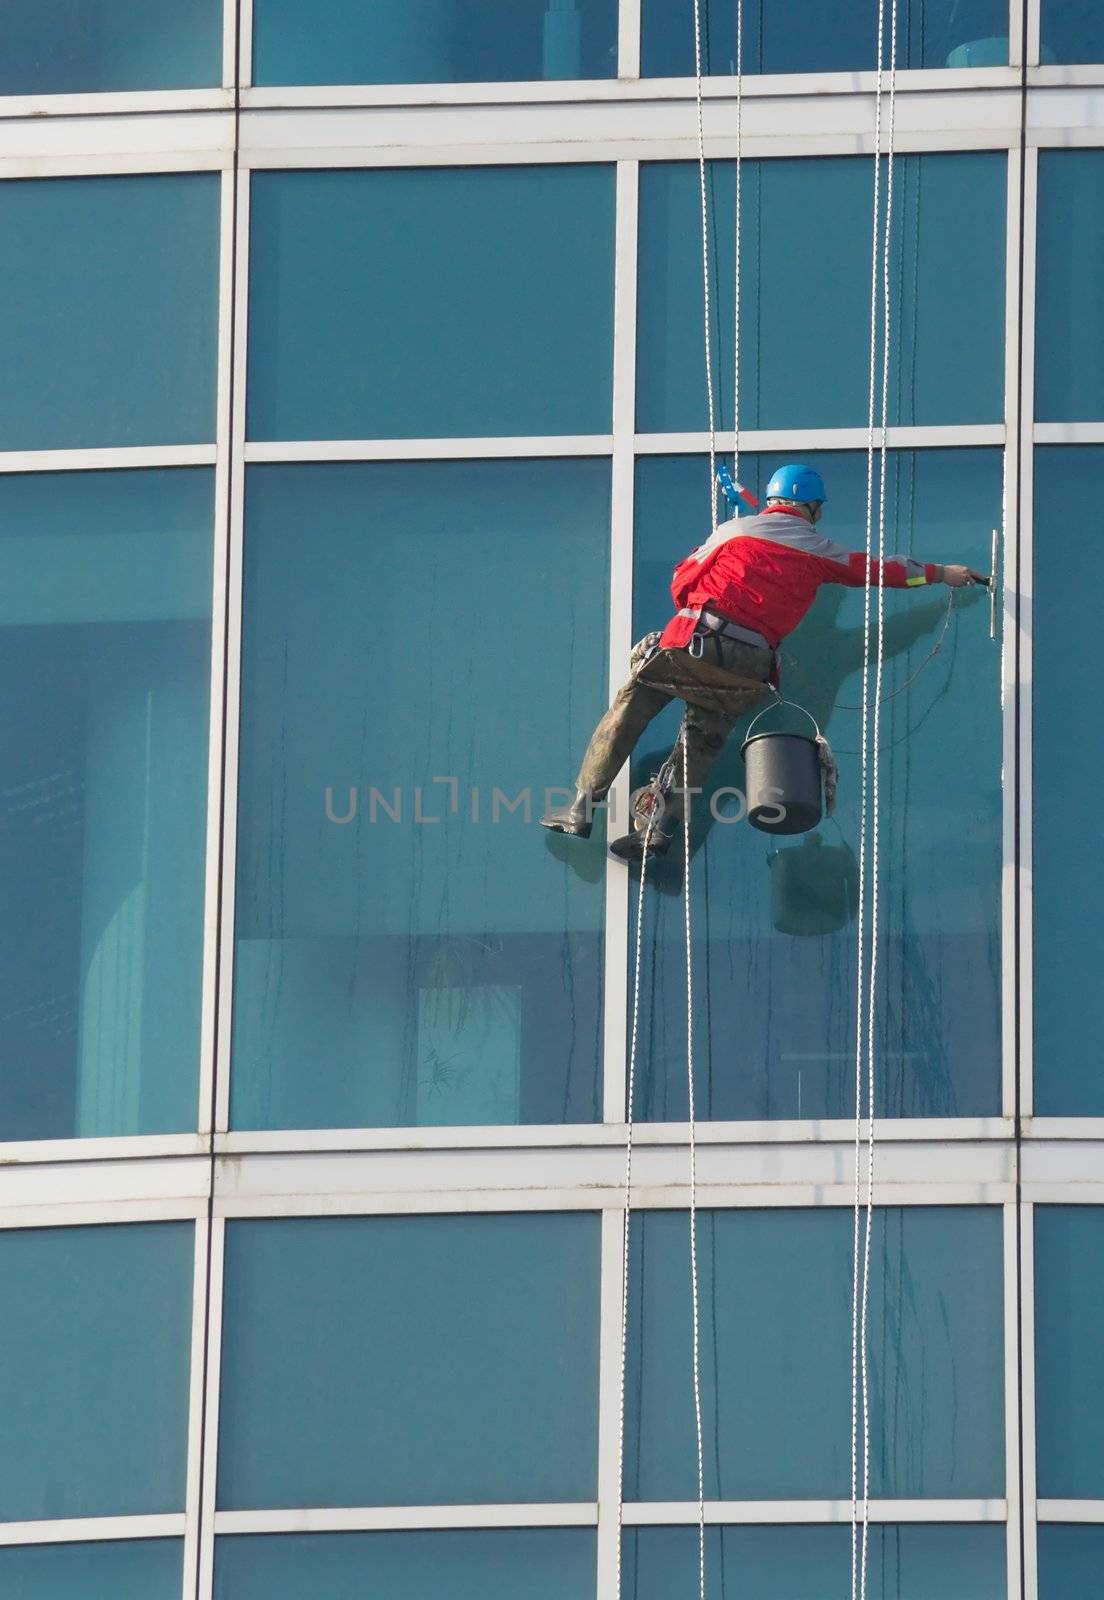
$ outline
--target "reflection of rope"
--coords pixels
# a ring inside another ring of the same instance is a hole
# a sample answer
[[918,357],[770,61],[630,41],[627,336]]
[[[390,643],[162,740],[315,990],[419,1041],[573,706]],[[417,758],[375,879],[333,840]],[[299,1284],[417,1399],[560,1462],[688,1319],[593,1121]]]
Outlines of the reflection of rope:
[[[890,701],[910,687],[922,671],[941,651],[945,642],[954,608],[953,590],[949,595],[942,626],[936,642],[923,660],[904,683],[887,695],[881,695],[882,703]],[[812,683],[795,658],[787,652],[780,652],[781,658],[808,684]],[[861,712],[865,709],[861,704],[857,706],[839,702],[834,702],[832,709],[853,712]]]
[[[885,0],[879,0],[875,113],[869,398],[867,463],[866,554],[861,746],[862,752],[857,958],[853,1237],[851,1464],[852,1468],[851,1563],[851,1600],[866,1600],[870,1499],[870,1408],[868,1338],[870,1264],[874,1203],[875,1099],[875,1011],[878,942],[879,744],[884,637],[884,589],[881,583],[885,541],[888,395],[890,350],[890,292],[897,0],[891,0],[886,208],[881,257],[882,353],[879,459],[877,621],[874,675],[872,751],[868,742],[871,549],[874,523],[875,381],[878,337],[881,152]],[[870,974],[864,986],[864,915],[866,900],[866,830],[868,811],[868,763],[872,778],[869,809],[871,842],[870,891]],[[862,1233],[861,1307],[860,1302],[860,1249],[862,1114],[864,1045],[868,1103],[865,1223]],[[859,1546],[859,1402],[861,1381],[862,1454],[861,1553]]]
[[624,1454],[629,1293],[629,1268],[635,1076],[638,1046],[645,883],[647,878],[648,849],[659,810],[654,806],[647,820],[641,864],[637,908],[631,1029],[627,1081],[626,1128],[626,1150],[622,1244],[622,1308],[619,1407],[617,1524],[615,1600],[621,1600],[624,1493]]

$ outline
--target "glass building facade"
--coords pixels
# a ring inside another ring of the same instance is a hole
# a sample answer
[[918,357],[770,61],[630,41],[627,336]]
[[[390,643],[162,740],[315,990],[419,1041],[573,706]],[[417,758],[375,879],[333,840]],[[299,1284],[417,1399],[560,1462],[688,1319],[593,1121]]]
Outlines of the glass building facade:
[[[50,1600],[616,1600],[663,1600],[698,1583],[682,863],[657,865],[645,895],[630,1227],[623,1184],[637,881],[605,856],[605,818],[584,844],[539,829],[641,633],[666,621],[671,566],[708,531],[708,339],[721,453],[759,491],[781,461],[808,460],[829,480],[828,530],[853,549],[865,543],[876,6],[769,0],[747,11],[738,64],[735,0],[701,0],[712,306],[704,319],[691,0],[44,0],[9,20],[0,79],[0,615],[4,913],[0,920],[0,1277],[10,1317],[0,1387],[10,1449],[0,1470],[0,1594]],[[877,1188],[869,1301],[871,1600],[1098,1600],[1104,1566],[1104,1085],[1096,943],[1104,865],[1093,808],[1104,774],[1095,704],[1072,665],[1096,647],[1097,481],[1104,468],[1104,41],[1096,0],[900,0],[885,512],[887,547],[988,570],[997,530],[996,612],[975,592],[886,593],[880,793]],[[836,815],[802,840],[769,841],[703,801],[693,825],[698,1257],[708,1600],[822,1600],[850,1584],[852,1236],[863,593],[827,588],[785,647],[783,683],[832,739],[842,770]],[[620,816],[677,731],[673,709],[654,722],[610,800]],[[714,771],[730,796],[744,780],[737,734]]]

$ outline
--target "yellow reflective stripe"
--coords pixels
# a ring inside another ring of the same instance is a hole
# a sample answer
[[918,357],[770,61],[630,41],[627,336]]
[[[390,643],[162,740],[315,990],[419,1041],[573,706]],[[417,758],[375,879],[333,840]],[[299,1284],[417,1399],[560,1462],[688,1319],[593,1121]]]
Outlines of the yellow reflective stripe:
[[927,581],[925,574],[919,576],[906,579],[906,587],[926,585]]

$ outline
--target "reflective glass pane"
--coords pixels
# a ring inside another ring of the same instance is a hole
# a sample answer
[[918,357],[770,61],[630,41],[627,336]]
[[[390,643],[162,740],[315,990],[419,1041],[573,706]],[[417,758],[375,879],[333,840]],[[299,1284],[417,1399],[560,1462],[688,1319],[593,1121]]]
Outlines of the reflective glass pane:
[[[763,0],[757,5],[744,5],[743,64],[744,73],[786,73],[873,70],[877,62],[878,0],[860,0],[846,7],[827,5],[821,0]],[[899,69],[1000,65],[1008,62],[1008,0],[901,0],[898,10],[897,63]],[[688,76],[694,73],[693,7],[683,0],[643,0],[642,73],[646,76]],[[733,0],[702,0],[703,69],[710,74],[728,75],[736,73],[736,6]],[[882,59],[888,62],[888,43]]]
[[1101,1588],[1101,1574],[1104,1569],[1104,1527],[1043,1524],[1038,1528],[1038,1600],[1099,1600]]
[[[823,1600],[826,1595],[848,1593],[851,1573],[850,1529],[838,1527],[791,1526],[709,1528],[706,1549],[707,1600]],[[1006,1600],[1004,1526],[872,1525],[869,1534],[866,1595],[875,1600]],[[624,1593],[628,1600],[667,1600],[673,1595],[697,1593],[699,1552],[696,1529],[646,1528],[627,1534],[624,1544]]]
[[0,921],[0,1139],[16,1139],[184,1131],[196,1127],[205,852],[214,475],[204,468],[13,475],[0,476],[0,755],[4,776],[0,861],[8,914]]
[[1073,671],[1067,648],[1036,649],[1032,666],[1036,711],[1033,721],[1034,1045],[1034,1105],[1039,1115],[1104,1115],[1104,1079],[1099,1066],[1100,1041],[1104,1028],[1104,1000],[1096,957],[1104,887],[1098,829],[1082,823],[1093,816],[1104,785],[1104,750],[1095,734],[1077,737],[1072,730],[1095,730],[1099,722],[1098,682],[1104,667],[1104,648],[1093,584],[1070,582],[1070,573],[1094,571],[1099,558],[1099,538],[1094,516],[1070,516],[1070,509],[1104,470],[1104,447],[1037,449],[1034,506],[1034,628],[1042,640],[1077,640]]
[[594,1600],[596,1569],[594,1532],[584,1529],[462,1530],[327,1535],[223,1538],[216,1542],[215,1600],[366,1600],[519,1600]]
[[1104,26],[1098,0],[1041,0],[1042,63],[1096,63],[1104,61]]
[[234,1222],[228,1225],[222,1361],[218,1503],[231,1508],[592,1500],[596,1492],[599,1253],[600,1221],[595,1214],[462,1217],[352,1218]]
[[182,1545],[180,1541],[159,1539],[0,1548],[0,1591],[11,1600],[105,1600],[179,1600],[182,1583]]
[[[1000,646],[989,638],[988,608],[981,591],[941,588],[887,591],[880,753],[879,994],[877,1106],[885,1116],[994,1115],[1000,1108],[1000,941],[1001,779]],[[831,743],[841,767],[837,809],[813,834],[780,840],[736,821],[738,801],[714,798],[717,788],[745,786],[741,744],[749,721],[738,723],[708,780],[712,796],[695,807],[693,885],[699,983],[710,985],[710,1004],[697,1013],[698,1114],[718,1118],[853,1116],[857,876],[864,591],[828,585],[801,626],[783,642],[782,692],[810,712]],[[1001,518],[1001,459],[998,451],[950,450],[894,454],[887,494],[886,549],[989,569],[992,528]],[[637,1110],[645,1118],[682,1120],[686,1115],[684,941],[681,849],[650,872],[644,943],[655,951],[642,1001]],[[672,612],[668,584],[673,564],[702,538],[708,513],[709,467],[703,458],[656,457],[637,463],[635,633],[663,625]],[[865,455],[809,455],[828,483],[824,531],[855,549],[865,546]],[[637,747],[633,782],[646,782],[676,738],[680,718],[672,705],[652,724]],[[760,491],[783,458],[743,455],[740,478]],[[798,711],[775,712],[761,727],[808,727]]]
[[6,245],[0,259],[0,344],[5,354],[0,396],[0,450],[74,448],[207,442],[214,439],[219,181],[215,173],[9,181],[0,185],[0,226]]
[[19,1444],[0,1458],[0,1521],[15,1521],[184,1511],[187,1405],[192,1314],[193,1226],[188,1222],[117,1226],[56,1227],[0,1233],[0,1294],[19,1313],[7,1319],[4,1362],[0,1365],[0,1397],[9,1437]]
[[599,1116],[604,851],[597,835],[588,845],[548,835],[538,825],[546,784],[564,783],[605,697],[610,467],[604,460],[260,467],[248,477],[232,1116],[239,1128],[569,1122]]
[[257,440],[608,433],[611,423],[614,173],[608,165],[256,173],[252,183],[249,432]]
[[371,0],[316,0],[308,7],[299,0],[254,0],[254,82],[258,84],[363,84],[605,78],[617,77],[617,0],[480,0],[475,6],[463,0]]
[[1104,270],[1104,149],[1039,152],[1036,311],[1036,418],[1044,421],[1104,419],[1104,299],[1099,292]]
[[[850,1488],[850,1409],[852,1221],[849,1209],[700,1212],[699,1216],[702,1399],[704,1420],[707,1499],[815,1499],[847,1495]],[[999,1208],[887,1208],[876,1215],[870,1293],[871,1494],[891,1497],[1000,1497],[1004,1484],[1002,1238]],[[697,1498],[692,1373],[689,1230],[685,1212],[638,1213],[633,1220],[625,1498],[663,1501]]]
[[[865,157],[818,157],[744,162],[741,267],[740,421],[746,427],[785,429],[866,425],[868,416],[872,167]],[[910,155],[896,161],[894,187],[892,349],[889,421],[902,424],[995,423],[1003,418],[1006,163],[1003,156],[985,153]],[[699,176],[696,164],[647,163],[641,172],[637,419],[641,431],[692,430],[708,426],[705,380]],[[712,163],[709,182],[713,250],[711,331],[718,426],[732,426],[734,366],[735,163]],[[800,237],[815,241],[807,249],[795,244],[794,219],[799,219]]]
[[218,85],[221,81],[222,51],[222,0],[143,0],[138,6],[131,0],[35,0],[35,4],[4,7],[5,48],[0,65],[0,95],[170,89]]
[[1099,1356],[1099,1331],[1104,1314],[1104,1207],[1078,1206],[1036,1206],[1035,1225],[1036,1415],[1038,1492],[1041,1497],[1057,1499],[1104,1499],[1104,1375]]

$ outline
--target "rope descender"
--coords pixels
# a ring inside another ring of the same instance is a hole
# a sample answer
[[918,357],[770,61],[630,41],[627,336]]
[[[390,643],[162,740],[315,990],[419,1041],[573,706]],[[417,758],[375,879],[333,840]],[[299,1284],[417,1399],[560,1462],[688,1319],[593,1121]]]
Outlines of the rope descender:
[[752,492],[733,477],[725,463],[718,464],[716,475],[725,498],[734,516],[739,516],[739,504],[741,500],[752,509],[759,509],[760,501]]

